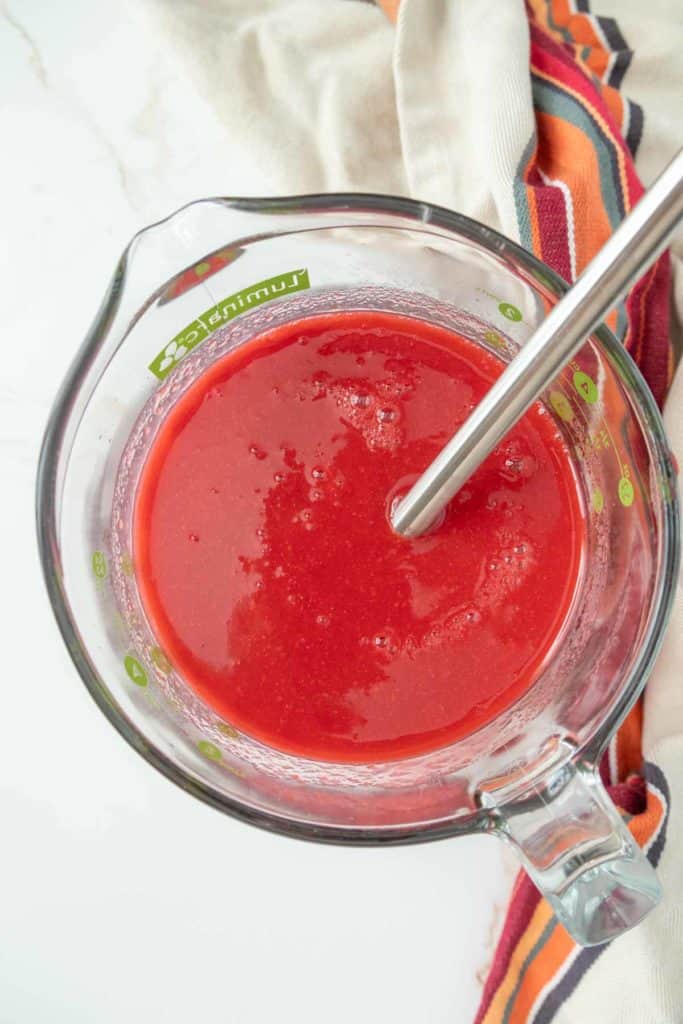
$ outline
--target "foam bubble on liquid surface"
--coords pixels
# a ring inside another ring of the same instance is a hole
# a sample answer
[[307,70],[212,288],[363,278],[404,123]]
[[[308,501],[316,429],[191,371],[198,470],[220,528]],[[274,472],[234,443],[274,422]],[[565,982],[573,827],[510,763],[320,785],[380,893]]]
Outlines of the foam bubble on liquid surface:
[[475,591],[475,597],[478,603],[485,603],[490,606],[498,606],[518,590],[535,570],[537,563],[534,547],[527,537],[520,534],[509,535],[504,531],[499,531],[497,538],[498,542],[483,564]]
[[389,451],[397,448],[403,441],[402,410],[399,401],[405,390],[401,383],[391,381],[373,382],[372,387],[353,381],[337,381],[329,389],[335,400],[341,419],[360,433],[369,449]]
[[501,477],[509,484],[520,484],[531,479],[538,470],[538,462],[522,439],[517,438],[504,441],[496,450],[496,454],[498,461],[498,471]]

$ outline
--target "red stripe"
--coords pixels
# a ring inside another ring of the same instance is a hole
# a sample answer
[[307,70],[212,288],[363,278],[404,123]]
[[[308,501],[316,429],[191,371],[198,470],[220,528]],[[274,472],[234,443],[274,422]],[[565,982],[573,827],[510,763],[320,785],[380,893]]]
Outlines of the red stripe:
[[630,294],[626,306],[631,327],[627,341],[627,346],[636,360],[660,407],[665,399],[670,377],[671,344],[669,338],[669,299],[671,287],[671,273],[669,252],[662,255],[654,266],[638,283]]
[[540,258],[564,278],[568,282],[572,282],[572,275],[567,222],[568,213],[563,193],[559,187],[545,183],[536,192],[537,207],[541,232],[541,249]]

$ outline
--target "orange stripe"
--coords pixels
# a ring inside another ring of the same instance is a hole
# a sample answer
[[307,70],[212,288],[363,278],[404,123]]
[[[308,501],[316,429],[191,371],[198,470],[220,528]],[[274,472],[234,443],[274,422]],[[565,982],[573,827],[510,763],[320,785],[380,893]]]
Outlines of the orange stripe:
[[604,101],[621,132],[624,119],[624,106],[622,98],[619,92],[611,86],[603,85],[599,88]]
[[546,0],[528,0],[528,7],[530,8],[532,16],[535,20],[543,22],[544,26],[548,26],[548,31],[554,34],[553,30],[549,28],[549,12]]
[[594,145],[581,129],[562,119],[551,114],[537,113],[539,165],[548,176],[562,180],[567,186],[572,197],[575,244],[575,253],[577,272],[582,270],[611,235],[612,230],[599,190],[599,167]]
[[617,777],[619,781],[624,781],[630,775],[641,772],[642,766],[642,750],[641,745],[643,722],[643,712],[642,701],[638,701],[629,713],[618,731],[616,747],[617,761]]
[[528,0],[528,5],[535,20],[542,22],[544,26],[548,27],[548,12],[545,0]]
[[605,318],[605,322],[611,331],[616,335],[616,331],[618,322],[618,311],[614,308]]
[[590,78],[593,74],[602,82],[608,67],[611,54],[607,53],[603,50],[599,50],[595,48],[591,48],[586,58],[587,59],[579,58],[580,63],[582,63],[587,70]]
[[533,16],[537,18],[542,18],[545,16],[546,6],[544,0],[528,0],[528,6],[531,11]]
[[481,1024],[498,1024],[516,984],[525,960],[549,923],[553,916],[551,909],[545,900],[541,900],[537,905],[527,928],[521,937],[511,957],[507,972],[500,984]]
[[[567,0],[553,0],[552,4],[553,20],[555,24],[566,30],[572,38],[577,62],[589,68],[602,79],[608,65],[611,51],[606,49],[602,39],[595,29],[594,24],[590,16],[583,13],[574,13],[571,9]],[[590,47],[590,52],[586,61],[579,55],[586,46]],[[561,32],[556,31],[552,32],[560,42],[567,42]]]
[[609,51],[605,51],[601,44],[598,40],[595,44],[585,44],[581,45],[581,40],[577,38],[577,51],[581,51],[587,45],[591,48],[585,58],[582,55],[578,57],[579,62],[583,67],[589,78],[597,77],[601,84],[608,68],[611,55]]
[[557,926],[526,972],[510,1013],[509,1024],[527,1024],[529,1014],[541,991],[552,979],[562,967],[575,948],[575,944],[563,926]]
[[605,52],[604,44],[600,36],[596,31],[591,18],[584,13],[573,13],[569,11],[568,3],[564,0],[559,0],[567,11],[565,25],[575,40],[584,46],[589,46],[604,56]]
[[400,0],[378,0],[379,5],[384,11],[387,16],[391,21],[395,22],[398,15],[398,9],[400,5]]

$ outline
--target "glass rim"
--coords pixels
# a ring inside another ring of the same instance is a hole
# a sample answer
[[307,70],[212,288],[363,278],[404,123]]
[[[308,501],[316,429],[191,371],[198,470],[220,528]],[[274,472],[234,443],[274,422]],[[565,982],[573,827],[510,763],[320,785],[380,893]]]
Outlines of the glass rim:
[[[313,841],[354,845],[406,844],[489,830],[492,822],[483,810],[443,822],[355,827],[309,822],[253,807],[187,772],[148,739],[109,696],[109,690],[92,664],[71,611],[63,585],[57,518],[60,496],[57,492],[58,469],[62,455],[62,445],[74,402],[93,361],[107,335],[124,288],[131,254],[141,238],[198,206],[217,205],[250,213],[291,214],[310,213],[375,213],[399,215],[415,222],[415,229],[428,224],[470,241],[511,264],[558,299],[570,288],[566,281],[538,258],[501,233],[463,214],[423,201],[382,194],[353,192],[258,198],[212,197],[195,200],[137,232],[126,245],[95,319],[73,359],[54,400],[44,432],[36,476],[36,519],[39,554],[48,596],[57,624],[75,668],[99,709],[130,746],[173,783],[209,805],[237,819],[272,832]],[[670,501],[662,503],[662,567],[652,601],[652,612],[643,641],[619,697],[577,754],[595,765],[610,739],[639,696],[661,646],[673,602],[680,556],[680,523],[677,491],[675,487]],[[626,380],[632,401],[645,420],[660,479],[668,470],[670,452],[659,407],[632,357],[603,323],[591,335]]]

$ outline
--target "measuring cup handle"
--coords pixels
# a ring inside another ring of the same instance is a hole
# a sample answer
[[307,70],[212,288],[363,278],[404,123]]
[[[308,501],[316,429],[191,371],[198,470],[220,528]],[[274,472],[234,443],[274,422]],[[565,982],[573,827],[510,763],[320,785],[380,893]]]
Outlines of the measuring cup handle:
[[528,873],[550,904],[556,916],[578,944],[592,946],[611,940],[640,922],[659,903],[661,888],[654,870],[626,827],[603,786],[594,767],[569,763],[539,784],[521,800],[502,807],[498,831],[517,851]]

